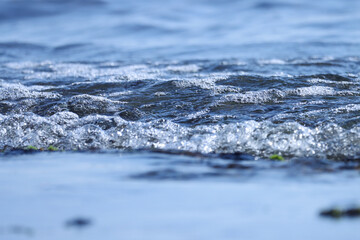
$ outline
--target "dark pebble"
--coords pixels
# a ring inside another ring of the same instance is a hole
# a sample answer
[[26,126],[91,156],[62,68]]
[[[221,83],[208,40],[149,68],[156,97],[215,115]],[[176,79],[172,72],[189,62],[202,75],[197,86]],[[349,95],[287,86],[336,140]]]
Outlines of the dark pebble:
[[66,223],[66,225],[67,227],[82,228],[90,226],[92,223],[92,221],[88,218],[73,218],[75,219],[68,220]]
[[243,164],[231,163],[230,164],[216,165],[212,165],[213,168],[218,169],[250,169],[253,167],[242,165]]
[[219,154],[219,158],[232,160],[239,161],[250,160],[254,160],[254,157],[251,155],[241,152],[235,152],[233,153],[223,153]]
[[331,209],[328,209],[320,212],[320,216],[332,218],[336,218],[351,217],[351,218],[360,217],[360,208],[356,208],[342,209],[335,208]]

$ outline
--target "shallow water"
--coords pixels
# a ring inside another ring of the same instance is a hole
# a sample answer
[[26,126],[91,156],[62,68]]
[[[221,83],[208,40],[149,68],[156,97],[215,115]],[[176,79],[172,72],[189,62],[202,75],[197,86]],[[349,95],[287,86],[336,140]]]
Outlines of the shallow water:
[[[359,171],[321,172],[314,172],[312,167],[299,166],[293,169],[286,164],[279,168],[270,167],[264,161],[262,167],[224,169],[206,165],[206,161],[222,163],[221,159],[210,159],[178,155],[139,153],[128,154],[112,153],[67,153],[13,154],[0,163],[0,209],[2,213],[0,220],[0,239],[145,239],[194,239],[318,239],[343,239],[356,240],[359,236],[358,230],[359,218],[332,219],[319,216],[321,210],[337,206],[342,208],[358,204],[359,197]],[[78,219],[88,220],[89,224],[84,226],[68,225]]]
[[[337,223],[322,219],[318,216],[320,209],[337,205],[359,204],[360,114],[360,1],[331,0],[325,3],[307,0],[279,1],[201,1],[140,1],[90,0],[22,1],[2,0],[0,6],[0,152],[3,186],[0,191],[2,210],[7,217],[1,222],[0,233],[7,237],[28,237],[30,219],[36,214],[43,214],[30,227],[38,239],[46,239],[46,232],[60,239],[80,237],[63,229],[64,221],[79,214],[89,214],[95,222],[84,235],[86,239],[106,234],[139,240],[145,235],[152,239],[197,239],[201,238],[234,239],[264,239],[267,233],[273,233],[272,239],[306,239],[312,234],[321,239],[357,239],[356,220],[342,220]],[[68,152],[61,154],[31,154],[21,150],[31,145],[46,150],[50,145]],[[71,188],[70,192],[47,198],[47,192],[39,189],[49,179],[48,188]],[[46,213],[56,206],[67,214],[56,213],[48,222]],[[83,204],[84,211],[75,212],[81,201],[92,197],[99,201]],[[284,163],[268,159],[273,153],[285,157]],[[39,206],[30,211],[24,202],[46,206],[42,211]],[[109,212],[113,208],[125,214],[119,219]],[[138,215],[143,219],[139,224],[134,219],[126,226],[126,220]],[[218,211],[224,221],[215,221],[216,217],[209,209]],[[121,204],[107,196],[113,194],[125,200]],[[101,231],[96,227],[101,218],[107,219]],[[123,228],[114,231],[114,221],[120,220]],[[175,201],[183,196],[189,199],[189,204]],[[242,229],[232,221],[240,216]],[[143,207],[141,212],[131,215],[139,205]],[[161,216],[152,221],[149,216],[156,215],[157,210]],[[176,216],[167,215],[166,211],[178,211]],[[97,202],[103,202],[110,208],[101,208]],[[291,230],[281,232],[277,224]],[[259,225],[266,226],[263,233],[258,232]],[[121,168],[121,174],[114,173],[112,168]],[[150,202],[159,203],[158,208],[152,208]],[[148,189],[157,189],[147,198]],[[211,199],[222,196],[218,204]],[[252,220],[246,225],[244,220],[250,216]],[[8,206],[19,210],[16,215]],[[77,162],[88,157],[90,162]],[[139,192],[139,197],[133,196],[131,192]],[[54,174],[41,176],[48,171]],[[100,207],[96,213],[94,207]]]

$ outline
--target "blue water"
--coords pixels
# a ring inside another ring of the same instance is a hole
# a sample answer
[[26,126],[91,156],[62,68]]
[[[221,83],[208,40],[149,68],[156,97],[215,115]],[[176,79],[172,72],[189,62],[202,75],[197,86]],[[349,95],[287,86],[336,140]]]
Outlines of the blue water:
[[147,1],[39,1],[2,1],[0,7],[0,75],[0,149],[9,150],[33,146],[43,148],[52,145],[64,150],[112,149],[123,150],[149,149],[176,150],[205,153],[230,153],[243,152],[259,158],[266,158],[272,154],[280,154],[289,158],[308,157],[342,160],[357,157],[360,150],[359,112],[360,58],[360,3],[356,1],[330,1],[326,3],[311,1]]
[[[360,196],[359,186],[360,182],[359,174],[355,172],[304,175],[305,167],[299,165],[292,170],[301,177],[287,176],[289,172],[279,168],[278,170],[265,168],[259,171],[251,169],[217,169],[219,175],[209,174],[215,170],[200,164],[201,159],[187,156],[139,153],[133,154],[67,153],[45,153],[7,156],[7,161],[0,161],[0,209],[2,213],[0,220],[0,238],[8,240],[16,239],[59,240],[66,239],[83,240],[112,239],[152,239],[156,240],[207,239],[272,239],[328,239],[333,240],[340,239],[357,240],[359,236],[358,228],[360,220],[356,218],[346,218],[332,219],[319,216],[320,211],[333,207],[345,208],[350,207],[359,202]],[[68,223],[76,219],[86,219],[91,224],[81,227],[69,227]],[[140,171],[148,172],[148,179],[144,174],[139,178]],[[156,174],[160,170],[168,174]],[[137,178],[129,178],[129,173]]]
[[334,159],[353,157],[360,151],[359,118],[359,42],[360,4],[356,1],[330,1],[326,3],[310,1],[152,1],[2,1],[0,7],[0,84],[0,148],[4,150],[22,148],[31,145],[42,148],[52,145],[64,150],[109,149],[155,149],[180,150],[205,153],[234,152],[245,152],[258,157],[266,157],[275,153],[291,157],[309,156]]
[[[358,218],[325,219],[319,216],[321,210],[334,207],[345,209],[359,204],[360,114],[360,1],[341,0],[320,1],[300,0],[278,1],[236,0],[160,1],[75,0],[1,0],[0,5],[0,213],[0,239],[285,239],[358,239]],[[80,216],[92,224],[77,230],[67,226]],[[44,150],[51,146],[65,152],[24,151],[29,145]],[[270,160],[272,154],[284,156],[284,161]]]

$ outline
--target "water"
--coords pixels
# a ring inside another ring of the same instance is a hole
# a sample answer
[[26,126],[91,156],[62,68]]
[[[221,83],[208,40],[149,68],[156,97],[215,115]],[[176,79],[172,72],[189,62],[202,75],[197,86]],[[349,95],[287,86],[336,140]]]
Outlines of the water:
[[[279,1],[217,1],[179,1],[45,0],[22,1],[2,0],[0,4],[0,149],[4,163],[17,166],[19,174],[34,171],[29,178],[36,178],[36,157],[55,158],[59,164],[76,167],[77,161],[82,158],[108,159],[112,164],[103,167],[109,169],[118,164],[127,164],[137,171],[123,170],[129,185],[145,181],[144,187],[133,191],[145,191],[149,187],[157,186],[162,195],[172,195],[166,185],[169,180],[182,182],[173,185],[179,195],[194,195],[198,189],[216,183],[229,190],[222,192],[224,198],[233,196],[231,191],[239,191],[250,196],[247,203],[266,194],[274,199],[277,194],[294,194],[293,205],[280,201],[269,214],[272,219],[284,204],[284,211],[291,211],[303,201],[294,201],[298,197],[309,204],[309,214],[298,222],[314,221],[318,238],[340,237],[344,229],[337,234],[321,235],[324,223],[315,216],[321,205],[355,202],[360,199],[357,188],[360,148],[360,1],[336,1],[319,2],[307,0]],[[20,155],[18,162],[16,149],[23,149],[30,146],[46,149],[50,144],[61,150],[67,151],[66,155]],[[149,224],[143,232],[152,239],[171,239],[176,230],[160,235],[165,227]],[[3,205],[23,209],[21,202],[9,204],[22,197],[5,188],[0,191],[9,198]],[[216,236],[229,239],[225,230],[229,222],[225,222],[221,227],[208,235],[203,232],[187,238]],[[103,173],[96,172],[85,181],[99,181],[106,189],[118,180],[103,180]],[[271,193],[263,192],[268,180],[276,187],[293,178],[295,182]],[[330,190],[319,195],[320,201],[311,205],[311,197],[319,186]],[[26,195],[27,200],[45,202],[46,190],[37,192],[37,197]],[[63,172],[54,173],[54,189],[61,185]],[[268,159],[273,153],[285,157],[285,163],[277,163]],[[120,159],[132,158],[130,162],[116,161],[109,151],[122,152]],[[23,177],[13,185],[14,189],[21,189],[27,178]],[[10,169],[5,171],[4,182],[13,182]],[[317,175],[324,183],[311,185],[312,175]],[[249,182],[254,182],[256,188],[246,185],[233,186],[234,182]],[[27,214],[18,214],[14,222],[30,218]],[[12,236],[7,230],[8,220],[2,223],[6,237]],[[73,191],[71,199],[84,197],[83,193]],[[191,186],[189,192],[179,187],[185,181]],[[290,191],[294,187],[307,189],[305,193]],[[339,200],[330,191],[341,192],[344,197]],[[44,219],[37,220],[37,228],[43,228]],[[169,161],[153,162],[159,155]],[[349,231],[349,239],[356,239],[355,231]],[[249,212],[256,219],[262,219],[255,211]],[[104,194],[108,192],[94,187],[93,191]],[[132,197],[125,191],[122,196],[130,201]],[[36,189],[38,184],[35,180],[28,188]],[[338,182],[351,184],[343,190]],[[53,171],[45,165],[39,172]],[[189,211],[182,220],[189,221],[191,215]],[[69,182],[77,181],[75,176],[69,176]],[[129,239],[133,231],[123,235]],[[67,209],[67,205],[59,204],[60,208]],[[223,209],[221,204],[211,208]],[[233,238],[245,236],[234,233]],[[248,233],[255,238],[265,237]],[[272,204],[264,200],[260,205]],[[142,231],[133,238],[141,238]],[[96,156],[87,153],[96,150]],[[88,174],[84,168],[79,174]],[[200,229],[206,229],[206,220]],[[234,216],[223,214],[224,219]],[[294,230],[296,223],[288,226]],[[147,170],[153,164],[158,167]],[[286,231],[282,237],[290,237]],[[73,162],[64,162],[69,157]],[[71,183],[62,183],[70,188]],[[5,206],[6,215],[11,215]],[[57,232],[60,240],[64,236]],[[134,229],[142,227],[135,224]]]
[[[51,153],[42,153],[34,155],[13,155],[6,161],[1,163],[0,176],[0,207],[2,214],[0,221],[0,238],[5,239],[95,239],[145,239],[191,239],[299,239],[310,238],[335,240],[341,238],[356,240],[359,236],[358,229],[359,219],[327,219],[319,216],[319,211],[334,206],[347,206],[355,203],[360,198],[358,173],[344,172],[340,174],[316,174],[306,178],[283,177],[284,171],[265,169],[261,171],[245,170],[217,170],[224,175],[215,178],[209,174],[207,178],[158,178],[137,178],[129,179],[128,175],[136,176],[140,172],[151,172],[173,168],[184,177],[192,173],[209,172],[214,170],[193,163],[201,159],[184,156],[172,156],[161,154],[143,154]],[[84,228],[68,227],[68,222],[75,218],[87,219],[92,223]]]
[[360,151],[359,118],[359,42],[360,5],[357,1],[330,1],[327,5],[310,1],[277,2],[195,1],[147,2],[139,1],[132,3],[112,1],[2,1],[0,27],[2,34],[0,48],[1,95],[0,100],[1,149],[16,149],[32,145],[39,148],[53,145],[63,150],[80,149],[173,149],[206,153],[245,152],[263,158],[275,153],[290,157],[321,157],[336,159],[357,155]]

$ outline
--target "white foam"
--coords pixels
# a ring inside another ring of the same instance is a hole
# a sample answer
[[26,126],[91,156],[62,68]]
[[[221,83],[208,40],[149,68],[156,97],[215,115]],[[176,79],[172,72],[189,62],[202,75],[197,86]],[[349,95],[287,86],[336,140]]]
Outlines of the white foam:
[[62,96],[61,95],[57,93],[47,92],[35,91],[31,89],[36,89],[40,90],[41,88],[32,87],[30,88],[23,85],[19,83],[18,84],[6,83],[0,83],[0,100],[16,100],[24,98],[47,98],[52,99],[59,98]]
[[360,104],[350,104],[336,108],[332,110],[335,113],[347,113],[356,111],[360,111]]
[[[247,121],[239,123],[219,124],[209,126],[203,125],[192,127],[186,127],[167,120],[156,120],[148,122],[132,122],[116,117],[95,115],[79,118],[76,114],[68,112],[62,112],[49,117],[41,117],[34,114],[13,114],[0,117],[0,148],[21,148],[31,145],[45,148],[50,145],[55,145],[60,148],[69,150],[76,149],[90,149],[94,148],[107,149],[136,149],[143,148],[176,149],[188,151],[196,151],[205,153],[214,152],[247,152],[259,156],[268,156],[274,153],[279,153],[285,156],[300,156],[335,157],[344,153],[351,155],[360,151],[360,129],[355,128],[347,130],[335,124],[329,124],[316,128],[305,127],[295,122],[290,122],[275,124],[268,121],[259,122],[253,121]],[[206,114],[206,109],[197,114]]]
[[222,96],[219,102],[218,103],[234,102],[237,103],[256,103],[254,104],[268,102],[277,101],[282,98],[286,97],[286,93],[282,91],[274,89],[268,89],[270,90],[251,91],[243,93],[229,94]]
[[264,65],[281,65],[286,64],[286,61],[285,61],[281,59],[262,59],[264,60],[260,60],[256,61],[259,63],[257,64]]
[[289,95],[290,94],[293,94],[301,96],[306,96],[325,95],[335,95],[338,93],[333,89],[335,88],[324,86],[311,86],[309,87],[302,87],[294,89],[288,90]]
[[168,94],[165,92],[155,92],[154,95],[158,97],[162,96],[166,96]]
[[30,71],[26,72],[25,79],[52,79],[70,77],[84,78],[92,80],[99,79],[105,80],[106,79],[110,79],[111,81],[130,80],[140,80],[152,78],[157,78],[155,77],[162,73],[155,69],[151,69],[147,66],[142,64],[136,65],[121,66],[112,68],[99,68],[95,65],[90,64],[74,63],[37,62],[26,62],[22,63],[8,63],[6,66],[10,68],[27,71],[30,68],[42,67],[46,67],[52,71]]
[[83,114],[87,114],[100,111],[101,112],[107,111],[108,112],[115,112],[122,109],[123,105],[127,103],[120,101],[114,101],[107,98],[106,97],[96,96],[85,94],[73,96],[72,97],[68,99],[67,103],[70,108],[71,109],[76,112],[82,113]]
[[198,72],[200,69],[200,67],[194,64],[189,64],[191,65],[177,65],[167,66],[166,69],[167,71],[178,72],[185,72],[185,73],[187,72],[191,73]]
[[181,80],[175,81],[173,82],[176,87],[180,88],[184,88],[195,87],[193,86],[199,87],[203,89],[214,89],[216,80],[214,79],[193,79],[189,80]]
[[358,82],[342,81],[334,81],[325,79],[313,78],[312,79],[308,79],[307,82],[314,84],[322,83],[329,84],[340,85],[344,86],[349,85],[359,85],[360,83]]
[[205,109],[204,109],[200,111],[187,115],[187,118],[190,119],[194,119],[199,118],[199,117],[204,115],[210,112],[210,110],[211,109],[207,108]]

